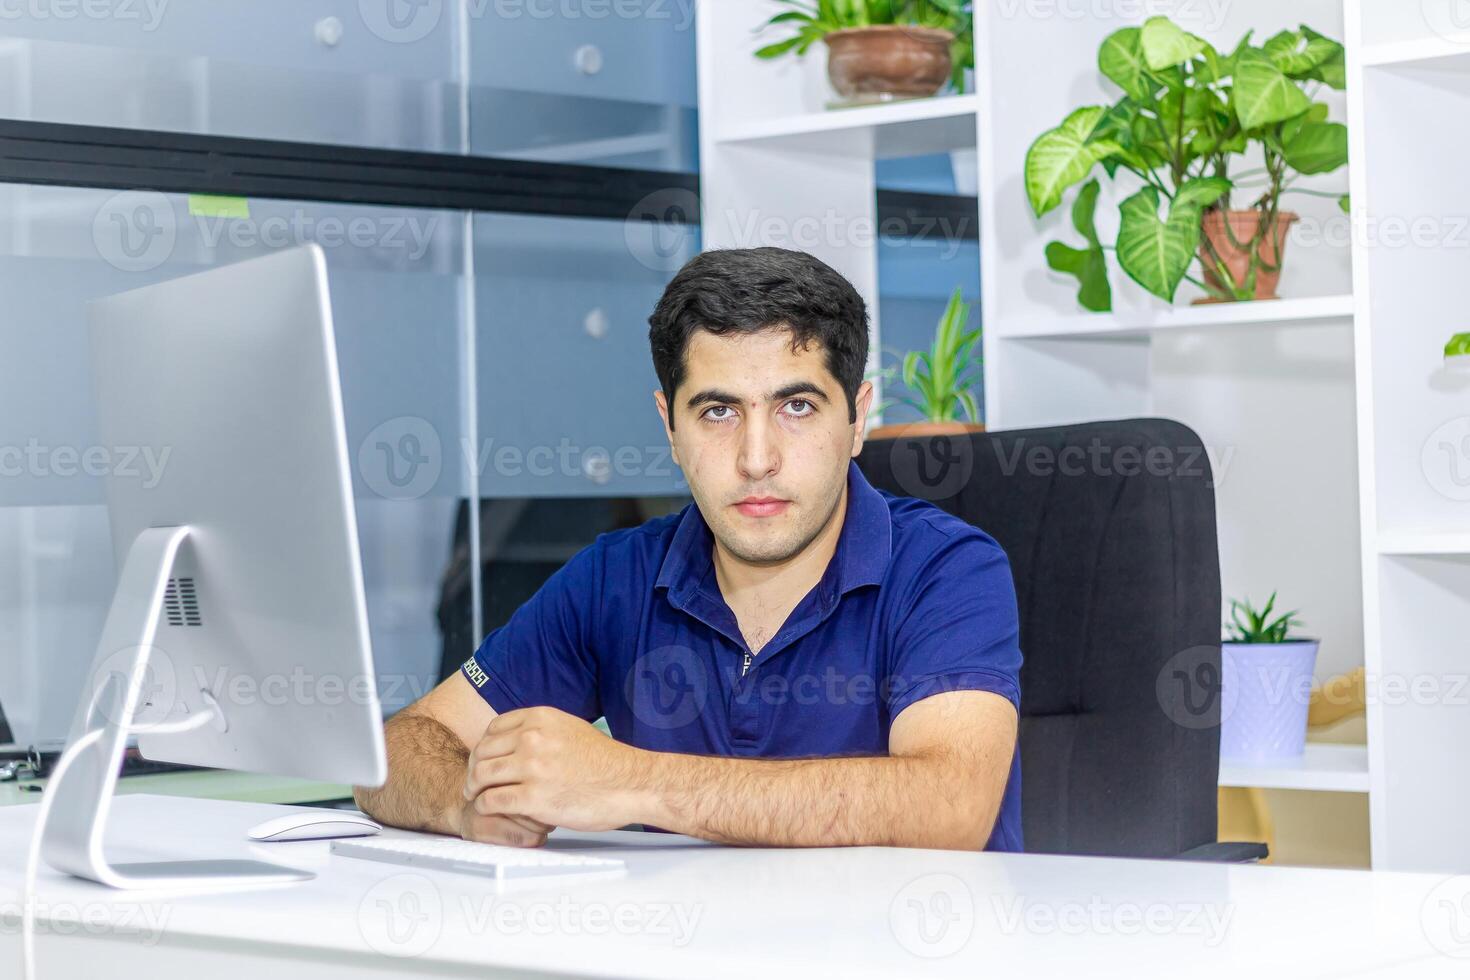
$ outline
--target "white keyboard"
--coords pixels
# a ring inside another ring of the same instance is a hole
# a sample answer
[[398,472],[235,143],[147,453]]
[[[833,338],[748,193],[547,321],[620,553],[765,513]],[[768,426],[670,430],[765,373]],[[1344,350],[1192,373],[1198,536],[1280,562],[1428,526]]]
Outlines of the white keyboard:
[[366,840],[333,840],[330,852],[341,856],[407,866],[471,874],[502,880],[568,875],[607,874],[625,871],[625,861],[537,849],[518,848],[452,839],[435,840],[375,838]]

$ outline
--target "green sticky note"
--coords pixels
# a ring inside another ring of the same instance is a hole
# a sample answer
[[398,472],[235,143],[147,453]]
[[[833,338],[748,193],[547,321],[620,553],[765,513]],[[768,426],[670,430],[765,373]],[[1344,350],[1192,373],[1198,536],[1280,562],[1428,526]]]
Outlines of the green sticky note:
[[188,198],[189,211],[191,215],[202,217],[248,219],[250,215],[248,199],[239,197],[191,194]]

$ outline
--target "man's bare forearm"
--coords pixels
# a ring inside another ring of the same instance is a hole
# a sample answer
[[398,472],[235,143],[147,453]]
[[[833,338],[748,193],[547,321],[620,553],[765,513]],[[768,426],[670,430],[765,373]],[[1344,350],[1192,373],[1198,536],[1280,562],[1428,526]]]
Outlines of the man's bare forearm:
[[382,788],[354,787],[354,796],[362,810],[383,823],[408,829],[458,835],[457,815],[464,805],[463,790],[468,751],[458,737],[443,724],[425,715],[402,712],[388,721],[385,727],[388,779]]
[[764,760],[649,753],[649,768],[642,780],[647,822],[667,830],[726,843],[778,846],[882,845],[976,850],[984,848],[999,807],[999,798],[986,799],[970,785],[973,771],[959,755],[785,760]]

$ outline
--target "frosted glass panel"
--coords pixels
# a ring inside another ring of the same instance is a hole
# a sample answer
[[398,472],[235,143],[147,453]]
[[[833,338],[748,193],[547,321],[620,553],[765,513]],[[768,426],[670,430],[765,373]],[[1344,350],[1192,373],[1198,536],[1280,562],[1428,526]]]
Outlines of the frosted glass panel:
[[651,393],[657,385],[647,338],[647,321],[673,272],[699,250],[696,228],[636,222],[481,214],[476,220],[478,327],[479,440],[476,458],[484,497],[615,496],[679,494],[687,489],[672,461]]
[[[256,0],[235,4],[139,0],[134,4],[89,5],[99,10],[134,11],[138,17],[5,17],[0,42],[0,118],[446,152],[460,151],[459,99],[449,26],[414,43],[397,43],[379,36],[367,27],[355,1]],[[331,18],[341,26],[340,38],[331,46],[318,37],[332,38]]]
[[617,3],[510,2],[470,5],[470,91],[472,150],[477,154],[560,162],[687,171],[697,170],[697,152],[694,18],[692,0],[627,0]]
[[[97,444],[84,304],[88,300],[311,240],[323,245],[329,266],[372,634],[387,710],[395,710],[423,692],[437,673],[440,653],[439,583],[449,559],[454,508],[467,491],[459,458],[462,395],[459,322],[462,249],[461,216],[427,211],[251,201],[249,218],[205,218],[192,214],[183,197],[0,185],[0,294],[7,298],[0,324],[0,678],[0,701],[22,741],[63,738],[114,586],[114,564],[104,501],[103,474],[148,480],[167,462],[159,453]],[[377,451],[380,443],[396,454],[404,427],[432,430],[440,448],[404,483],[405,460]]]

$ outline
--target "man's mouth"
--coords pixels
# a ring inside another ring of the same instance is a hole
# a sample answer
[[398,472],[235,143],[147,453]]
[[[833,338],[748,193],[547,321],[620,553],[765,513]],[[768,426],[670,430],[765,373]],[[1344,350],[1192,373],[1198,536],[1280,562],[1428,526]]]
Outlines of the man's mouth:
[[790,506],[790,501],[784,499],[771,497],[752,496],[743,499],[735,504],[742,515],[755,518],[773,517],[782,514]]

